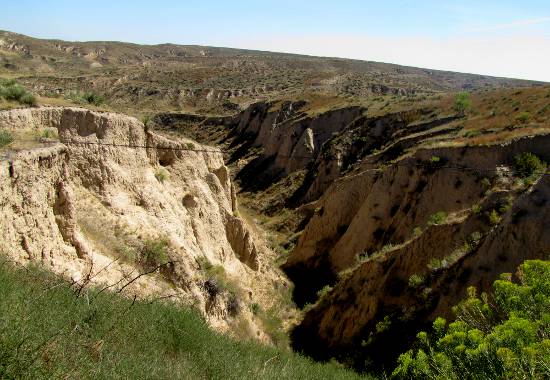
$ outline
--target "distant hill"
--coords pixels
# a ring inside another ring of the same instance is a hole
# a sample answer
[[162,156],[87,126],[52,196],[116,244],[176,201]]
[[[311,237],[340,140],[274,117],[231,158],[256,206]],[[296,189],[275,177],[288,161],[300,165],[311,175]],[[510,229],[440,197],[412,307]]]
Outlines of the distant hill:
[[166,44],[156,45],[141,45],[119,42],[70,42],[58,40],[43,40],[0,30],[0,76],[16,77],[42,95],[66,94],[72,91],[90,90],[100,93],[121,107],[135,107],[167,110],[184,109],[207,109],[225,104],[231,111],[231,105],[263,99],[290,96],[307,92],[354,99],[382,96],[413,96],[461,90],[473,90],[541,85],[537,82],[417,68],[375,62],[214,47]]

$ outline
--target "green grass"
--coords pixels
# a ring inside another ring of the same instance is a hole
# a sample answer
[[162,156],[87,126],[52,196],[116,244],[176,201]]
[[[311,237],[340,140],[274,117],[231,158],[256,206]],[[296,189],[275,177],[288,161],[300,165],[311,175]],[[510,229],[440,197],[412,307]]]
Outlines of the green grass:
[[6,130],[0,130],[0,148],[5,146],[8,145],[14,141],[13,135],[8,131]]
[[157,302],[138,302],[113,294],[92,290],[75,296],[75,289],[63,280],[36,268],[16,268],[4,262],[0,266],[0,378],[42,379],[47,378],[101,379],[122,378],[237,379],[349,379],[361,378],[356,374],[332,364],[315,363],[292,352],[261,345],[255,342],[239,342],[213,332],[194,310]]
[[33,106],[37,105],[37,100],[35,96],[27,91],[24,87],[17,83],[13,80],[6,80],[0,78],[0,98],[3,98],[8,101],[12,101],[17,102],[24,105]]

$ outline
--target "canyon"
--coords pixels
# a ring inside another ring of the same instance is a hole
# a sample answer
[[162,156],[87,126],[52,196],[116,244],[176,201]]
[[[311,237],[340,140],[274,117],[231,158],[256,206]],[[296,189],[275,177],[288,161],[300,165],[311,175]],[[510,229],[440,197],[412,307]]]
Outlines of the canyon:
[[[468,295],[469,287],[490,293],[492,283],[504,274],[519,279],[515,269],[527,259],[549,259],[550,236],[545,221],[550,218],[550,182],[546,163],[550,162],[550,87],[544,83],[420,69],[381,63],[196,46],[161,45],[149,46],[110,42],[77,43],[38,39],[0,31],[0,76],[14,80],[37,95],[36,105],[26,106],[7,99],[0,101],[0,129],[10,137],[0,148],[0,252],[17,266],[38,265],[64,278],[78,293],[90,290],[107,291],[135,300],[161,300],[197,310],[212,329],[237,339],[292,349],[321,362],[336,362],[363,373],[388,373],[422,330],[426,330],[439,317],[453,320],[453,306]],[[457,107],[459,95],[468,97],[468,106]]]

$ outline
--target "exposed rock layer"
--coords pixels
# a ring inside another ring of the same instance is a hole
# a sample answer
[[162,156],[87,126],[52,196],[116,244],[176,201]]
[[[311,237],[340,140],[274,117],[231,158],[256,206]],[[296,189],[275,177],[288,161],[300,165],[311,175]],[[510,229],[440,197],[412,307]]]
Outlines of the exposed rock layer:
[[[149,131],[136,119],[112,113],[101,113],[75,108],[37,108],[0,112],[0,127],[14,131],[31,130],[39,132],[45,128],[56,128],[60,142],[41,145],[33,149],[11,152],[0,163],[0,218],[1,250],[17,262],[37,261],[79,283],[91,279],[93,283],[112,285],[115,290],[148,268],[141,253],[148,242],[166,241],[168,264],[150,275],[141,277],[125,290],[141,296],[172,296],[193,303],[205,312],[211,323],[221,329],[227,329],[230,310],[221,296],[214,301],[205,287],[199,264],[206,261],[223,267],[228,277],[238,279],[243,288],[252,288],[259,269],[268,282],[277,277],[260,263],[262,248],[258,246],[245,223],[236,216],[236,201],[229,174],[218,149],[198,145],[188,140],[171,140]],[[146,258],[158,264],[163,258]]]

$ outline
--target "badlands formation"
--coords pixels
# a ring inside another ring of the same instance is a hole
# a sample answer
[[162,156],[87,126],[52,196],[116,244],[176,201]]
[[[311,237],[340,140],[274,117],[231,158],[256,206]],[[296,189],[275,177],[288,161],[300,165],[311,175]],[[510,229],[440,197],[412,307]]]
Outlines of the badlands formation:
[[[44,107],[0,112],[0,124],[15,134],[31,130],[53,130],[60,141],[44,141],[31,149],[21,150],[2,157],[0,173],[0,233],[3,237],[0,249],[16,263],[36,262],[70,279],[78,286],[93,285],[134,296],[152,298],[169,298],[196,306],[213,326],[222,331],[232,330],[236,314],[247,323],[246,332],[268,342],[261,325],[256,324],[247,305],[253,302],[268,308],[277,297],[272,295],[276,286],[288,287],[282,275],[266,263],[270,253],[239,216],[234,187],[220,150],[185,139],[168,139],[148,130],[142,123],[134,118],[112,113],[96,112],[78,108]],[[238,290],[228,290],[220,281],[238,283]],[[215,268],[221,268],[223,279],[210,274]]]

